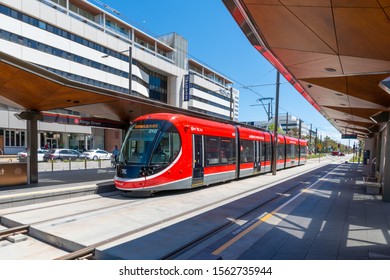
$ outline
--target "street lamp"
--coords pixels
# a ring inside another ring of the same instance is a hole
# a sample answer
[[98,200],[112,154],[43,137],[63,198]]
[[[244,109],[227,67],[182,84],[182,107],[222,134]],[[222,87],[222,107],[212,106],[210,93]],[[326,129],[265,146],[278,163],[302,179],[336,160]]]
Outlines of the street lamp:
[[[129,81],[129,85],[128,94],[131,95],[132,95],[132,48],[130,45],[129,48],[130,49],[124,50],[120,52],[121,54],[127,52],[129,53],[129,75],[128,79]],[[102,58],[106,58],[110,56],[107,54],[103,56],[102,57]]]

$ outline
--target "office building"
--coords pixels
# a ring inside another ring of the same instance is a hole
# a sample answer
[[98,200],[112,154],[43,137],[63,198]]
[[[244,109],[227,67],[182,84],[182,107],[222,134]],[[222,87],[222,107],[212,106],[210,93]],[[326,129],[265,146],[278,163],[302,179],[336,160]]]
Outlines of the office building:
[[[293,134],[294,136],[298,136],[299,129],[300,125],[300,121],[297,117],[290,114],[282,114],[284,115],[279,115],[278,119],[278,123],[281,129],[287,134]],[[248,121],[244,123],[247,124],[255,126],[263,129],[267,129],[269,124],[274,122],[274,118],[272,118],[269,122],[267,121]],[[309,136],[310,134],[310,127],[303,122],[301,122],[301,135],[304,136]]]
[[[113,13],[84,0],[0,0],[0,51],[14,57],[43,68],[55,74],[71,80],[120,93],[149,99],[158,102],[226,119],[238,119],[239,91],[233,88],[233,82],[209,67],[188,58],[188,41],[177,33],[172,33],[156,38],[129,24],[118,17]],[[60,109],[54,112],[43,112],[45,119],[38,124],[38,142],[40,146],[82,148],[99,148],[110,149],[122,139],[122,131],[114,124],[111,128],[109,123],[95,122],[91,119],[83,124],[72,122],[77,116],[87,120],[90,116],[74,111]],[[25,121],[17,119],[15,115],[20,108],[6,100],[0,99],[0,149],[6,154],[14,154],[26,148],[26,132]]]

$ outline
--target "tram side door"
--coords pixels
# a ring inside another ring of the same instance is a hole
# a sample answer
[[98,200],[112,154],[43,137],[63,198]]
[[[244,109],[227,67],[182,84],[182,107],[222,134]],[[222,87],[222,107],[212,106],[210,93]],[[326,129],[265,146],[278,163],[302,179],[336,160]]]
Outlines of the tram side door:
[[257,173],[261,171],[261,143],[259,141],[255,141],[254,143],[255,145],[254,150],[255,152],[254,173]]
[[192,186],[194,187],[198,185],[202,185],[204,181],[204,143],[203,136],[201,135],[193,135],[193,173]]

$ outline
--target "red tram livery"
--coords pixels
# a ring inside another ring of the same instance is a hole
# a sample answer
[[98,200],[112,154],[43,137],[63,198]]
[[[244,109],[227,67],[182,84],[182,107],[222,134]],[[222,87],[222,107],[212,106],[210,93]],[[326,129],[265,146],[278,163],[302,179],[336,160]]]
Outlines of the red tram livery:
[[[142,116],[136,119],[127,132],[120,154],[116,172],[115,181],[116,188],[128,194],[138,194],[147,195],[164,190],[182,189],[198,187],[264,173],[271,171],[273,142],[273,135],[260,129],[244,127],[239,124],[222,123],[178,114],[160,113]],[[307,141],[285,136],[279,135],[277,150],[277,168],[282,169],[306,163]]]

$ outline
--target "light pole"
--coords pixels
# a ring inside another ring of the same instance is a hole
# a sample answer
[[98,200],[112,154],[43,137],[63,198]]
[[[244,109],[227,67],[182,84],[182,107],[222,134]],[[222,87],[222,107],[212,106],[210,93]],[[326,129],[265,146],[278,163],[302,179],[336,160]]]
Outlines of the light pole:
[[[128,76],[129,85],[128,94],[131,95],[132,95],[132,48],[129,44],[129,49],[118,52],[121,54],[127,52],[129,53],[129,78]],[[106,58],[110,56],[107,54],[103,56],[102,57],[102,58]]]
[[231,87],[230,90],[230,120],[233,120],[234,116],[233,111],[233,107],[234,109],[233,104],[234,100],[233,99],[233,87]]

